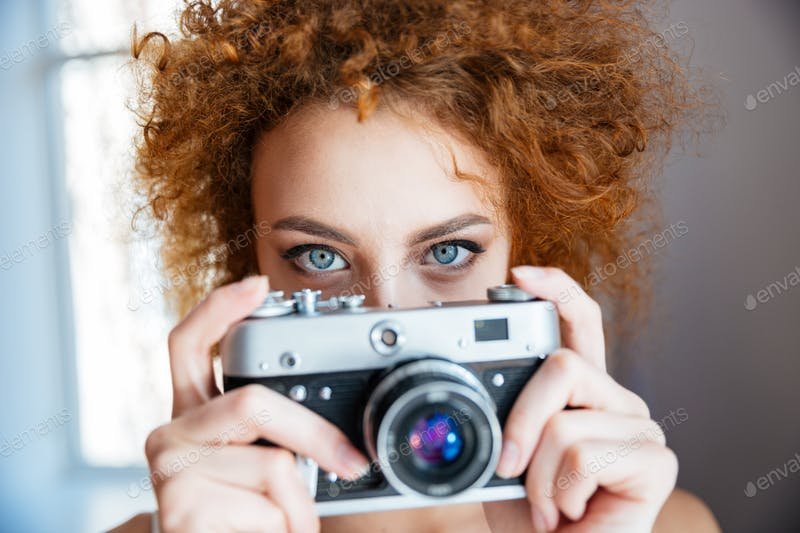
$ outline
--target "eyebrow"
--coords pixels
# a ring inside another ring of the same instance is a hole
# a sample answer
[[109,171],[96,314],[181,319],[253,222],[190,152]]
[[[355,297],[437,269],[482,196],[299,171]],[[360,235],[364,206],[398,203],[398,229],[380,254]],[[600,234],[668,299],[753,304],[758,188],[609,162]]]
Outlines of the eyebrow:
[[336,241],[350,245],[356,245],[356,241],[345,233],[323,223],[310,218],[299,216],[289,216],[278,221],[272,226],[272,230],[289,230],[301,232],[319,237]]
[[475,214],[464,214],[448,220],[444,222],[423,230],[413,235],[409,241],[410,246],[445,236],[474,225],[487,224],[492,224],[491,220],[487,217]]
[[[354,246],[357,244],[356,240],[344,232],[321,222],[307,217],[297,216],[290,216],[273,223],[272,230],[285,230],[296,231]],[[492,224],[491,220],[487,217],[475,214],[464,214],[445,221],[441,223],[422,230],[412,235],[408,242],[410,247],[424,242],[445,236],[474,225],[487,224]]]

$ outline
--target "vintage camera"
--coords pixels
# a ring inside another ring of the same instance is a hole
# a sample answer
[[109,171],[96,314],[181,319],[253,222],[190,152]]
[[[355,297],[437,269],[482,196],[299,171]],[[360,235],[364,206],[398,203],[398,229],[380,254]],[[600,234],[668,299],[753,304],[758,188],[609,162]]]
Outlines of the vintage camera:
[[523,498],[525,493],[521,479],[503,479],[494,475],[501,447],[503,425],[517,395],[547,355],[560,346],[559,319],[554,304],[534,298],[514,285],[503,285],[487,289],[488,301],[433,302],[427,307],[404,309],[365,308],[363,294],[322,300],[319,291],[304,289],[285,299],[281,291],[274,291],[250,317],[233,326],[221,343],[223,382],[225,391],[257,382],[292,398],[336,425],[372,460],[370,471],[357,481],[338,480],[335,474],[322,471],[309,458],[297,458],[321,516],[457,503]]

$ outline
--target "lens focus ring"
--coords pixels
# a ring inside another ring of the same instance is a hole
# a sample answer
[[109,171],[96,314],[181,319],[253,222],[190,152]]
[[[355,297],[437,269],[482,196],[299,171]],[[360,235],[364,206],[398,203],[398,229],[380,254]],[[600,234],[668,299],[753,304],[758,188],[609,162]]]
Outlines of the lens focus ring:
[[378,461],[387,480],[400,493],[433,496],[450,496],[473,487],[483,486],[491,477],[496,467],[500,446],[500,429],[493,402],[479,380],[468,370],[446,360],[425,359],[402,365],[387,375],[376,387],[367,404],[364,415],[365,442],[372,459]]

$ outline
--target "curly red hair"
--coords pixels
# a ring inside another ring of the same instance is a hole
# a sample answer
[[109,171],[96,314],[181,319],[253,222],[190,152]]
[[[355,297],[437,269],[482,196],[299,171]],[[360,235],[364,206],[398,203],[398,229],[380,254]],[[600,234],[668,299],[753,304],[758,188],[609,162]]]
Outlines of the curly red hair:
[[155,31],[133,39],[132,53],[141,68],[136,182],[147,201],[143,207],[160,226],[165,274],[173,277],[191,265],[204,265],[203,275],[191,276],[173,285],[172,301],[181,316],[212,288],[257,271],[253,245],[225,246],[254,229],[250,192],[251,150],[258,135],[286,119],[294,110],[307,105],[351,105],[362,121],[382,102],[401,101],[420,104],[431,119],[481,149],[500,174],[504,193],[501,207],[512,235],[511,264],[544,264],[561,267],[589,288],[602,288],[619,300],[636,306],[642,293],[641,270],[645,262],[635,262],[595,287],[589,280],[594,267],[614,261],[632,247],[657,218],[657,209],[640,209],[649,202],[648,179],[659,172],[674,140],[690,130],[707,99],[673,46],[689,31],[685,23],[674,24],[660,34],[653,29],[652,10],[632,1],[494,0],[345,0],[306,2],[291,0],[188,1],[180,19],[181,35],[173,39]]

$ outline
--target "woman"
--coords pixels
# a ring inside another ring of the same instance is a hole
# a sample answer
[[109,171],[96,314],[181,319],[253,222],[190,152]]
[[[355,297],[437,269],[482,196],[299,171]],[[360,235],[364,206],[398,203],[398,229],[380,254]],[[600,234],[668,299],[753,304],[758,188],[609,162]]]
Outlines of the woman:
[[[717,531],[715,520],[699,499],[674,489],[678,463],[643,400],[608,376],[601,308],[585,289],[600,290],[626,304],[615,311],[636,312],[642,282],[637,262],[601,283],[589,282],[591,269],[614,261],[635,241],[634,215],[647,203],[645,178],[655,173],[668,148],[702,104],[669,44],[680,32],[656,34],[635,2],[423,1],[250,1],[190,2],[181,16],[183,36],[173,42],[156,32],[134,40],[133,53],[146,66],[142,95],[143,136],[138,148],[138,181],[161,231],[167,276],[199,263],[207,268],[176,288],[173,300],[182,319],[168,338],[173,384],[173,420],[151,432],[146,445],[162,531],[642,531]],[[305,454],[341,477],[354,478],[370,466],[365,456],[335,427],[302,406],[262,386],[248,386],[221,396],[215,384],[211,355],[229,326],[247,315],[264,299],[269,287],[290,291],[313,286],[328,295],[363,292],[367,305],[405,307],[437,300],[482,299],[486,287],[509,281],[556,304],[562,321],[563,348],[549,357],[518,397],[505,427],[498,475],[525,475],[527,499],[335,517],[320,520],[294,466],[292,451]],[[212,441],[215,452],[176,472],[169,464]],[[117,531],[148,531],[150,516],[139,514]],[[270,423],[236,425],[266,411]],[[271,448],[248,445],[261,436],[281,446]],[[600,468],[586,468],[596,457],[614,457]],[[232,436],[225,429],[243,427]]]

